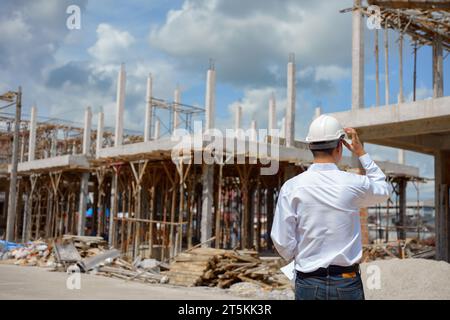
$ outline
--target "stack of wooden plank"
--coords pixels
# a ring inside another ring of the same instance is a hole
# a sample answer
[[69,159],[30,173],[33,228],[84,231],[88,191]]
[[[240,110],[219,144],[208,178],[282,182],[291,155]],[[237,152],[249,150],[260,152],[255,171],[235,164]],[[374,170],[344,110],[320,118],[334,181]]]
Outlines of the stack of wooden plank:
[[80,254],[82,258],[94,256],[100,254],[108,249],[108,244],[102,237],[88,236],[67,235],[63,235],[62,241],[72,241],[74,245]]
[[207,248],[197,248],[188,252],[182,253],[176,257],[174,262],[170,266],[170,270],[166,273],[169,277],[169,283],[178,285],[189,286],[205,286],[227,288],[231,285],[238,282],[249,282],[257,284],[263,288],[270,290],[276,288],[285,288],[290,286],[289,281],[284,277],[279,274],[278,264],[270,260],[263,260],[259,258],[256,251],[247,251],[227,250]]
[[397,258],[401,259],[412,258],[420,258],[431,259],[435,257],[435,248],[434,244],[428,241],[409,238],[408,239],[389,242],[387,243],[378,243],[363,246],[363,262],[368,262],[376,260],[393,259]]
[[127,261],[117,257],[111,265],[102,266],[98,268],[97,274],[102,275],[109,277],[113,277],[121,279],[128,281],[136,281],[152,283],[166,283],[168,280],[167,276],[160,274],[160,268],[165,265],[161,263],[156,264],[154,267],[148,268],[140,268],[132,264]]

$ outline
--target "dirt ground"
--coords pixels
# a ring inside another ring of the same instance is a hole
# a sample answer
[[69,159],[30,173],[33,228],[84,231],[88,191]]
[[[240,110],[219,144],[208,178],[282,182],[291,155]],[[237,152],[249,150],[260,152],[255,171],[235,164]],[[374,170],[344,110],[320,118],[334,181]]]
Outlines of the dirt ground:
[[225,291],[216,288],[198,287],[190,288],[178,287],[167,285],[147,284],[135,282],[126,282],[123,280],[110,278],[88,274],[81,274],[81,286],[79,290],[75,289],[71,290],[67,288],[66,283],[68,278],[68,274],[61,272],[50,272],[44,268],[32,267],[26,267],[11,265],[0,264],[0,299],[85,299],[89,300],[96,299],[106,299],[110,300],[119,299],[172,299],[219,300],[242,299],[243,298],[230,295]]
[[[11,299],[152,299],[183,299],[206,300],[255,299],[293,299],[293,292],[274,292],[268,293],[257,286],[248,283],[238,284],[234,289],[224,290],[216,288],[198,287],[188,288],[169,285],[147,284],[127,281],[88,274],[81,274],[81,289],[68,290],[66,285],[68,274],[61,272],[51,272],[45,268],[16,266],[14,265],[0,264],[0,300]],[[370,300],[387,299],[441,299],[450,300],[450,264],[445,262],[420,259],[408,259],[404,260],[394,259],[377,261],[362,265],[362,273],[366,299]]]

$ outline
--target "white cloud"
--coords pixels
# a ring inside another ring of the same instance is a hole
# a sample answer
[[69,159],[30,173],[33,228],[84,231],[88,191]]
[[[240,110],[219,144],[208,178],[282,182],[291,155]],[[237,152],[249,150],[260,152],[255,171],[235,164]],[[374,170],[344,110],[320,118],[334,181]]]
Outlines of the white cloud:
[[315,80],[318,81],[323,80],[338,81],[342,79],[347,78],[351,76],[351,69],[349,68],[345,68],[335,65],[331,65],[327,66],[318,66],[315,71]]
[[[416,100],[422,100],[429,99],[433,97],[433,89],[425,87],[426,86],[421,86],[416,89]],[[410,92],[406,100],[409,101],[413,101],[413,92]]]
[[204,65],[209,58],[215,58],[224,80],[237,83],[267,83],[273,76],[274,65],[285,64],[289,52],[295,52],[299,66],[337,65],[350,64],[350,51],[351,19],[338,12],[350,2],[348,1],[303,1],[293,0],[277,1],[273,0],[263,1],[250,1],[242,6],[242,1],[224,0],[207,1],[193,0],[186,0],[180,9],[170,11],[164,24],[153,28],[150,33],[150,43],[155,47],[159,48],[191,65]]
[[10,17],[6,17],[0,21],[0,30],[2,30],[0,33],[0,42],[5,43],[11,44],[18,43],[14,40],[20,39],[21,43],[25,43],[31,40],[32,36],[30,32],[29,27],[24,21],[23,16],[20,12],[14,12]]
[[134,37],[126,31],[121,31],[106,23],[102,23],[98,25],[96,32],[97,34],[97,40],[95,44],[87,50],[89,53],[100,62],[121,62],[121,58],[123,60],[129,52],[130,47],[135,41]]

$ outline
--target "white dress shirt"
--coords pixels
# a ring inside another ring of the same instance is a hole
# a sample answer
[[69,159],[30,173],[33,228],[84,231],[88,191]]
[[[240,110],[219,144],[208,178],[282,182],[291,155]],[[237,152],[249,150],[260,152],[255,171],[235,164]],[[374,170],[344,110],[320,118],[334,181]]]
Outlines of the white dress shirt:
[[360,225],[359,208],[371,206],[386,200],[389,196],[390,190],[384,174],[367,153],[359,158],[362,166],[366,170],[366,175],[360,175],[339,170],[335,163],[322,163],[312,164],[308,170],[285,182],[280,191],[276,208],[271,234],[274,245],[281,256],[288,261],[295,259],[295,269],[302,272],[312,272],[321,267],[332,265],[349,266],[359,262],[362,256],[361,230]]

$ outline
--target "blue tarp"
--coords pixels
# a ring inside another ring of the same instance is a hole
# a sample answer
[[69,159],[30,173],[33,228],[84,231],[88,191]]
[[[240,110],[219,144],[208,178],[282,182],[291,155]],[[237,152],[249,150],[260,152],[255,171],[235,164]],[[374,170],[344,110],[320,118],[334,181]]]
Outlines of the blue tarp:
[[9,242],[4,240],[0,240],[0,251],[7,251],[18,248],[23,247],[23,245],[22,244],[18,244],[13,242]]
[[[92,207],[90,208],[86,211],[86,217],[92,217],[93,215],[93,209]],[[109,217],[109,208],[106,208],[106,217]],[[101,212],[100,208],[99,210],[98,208],[98,212]]]

